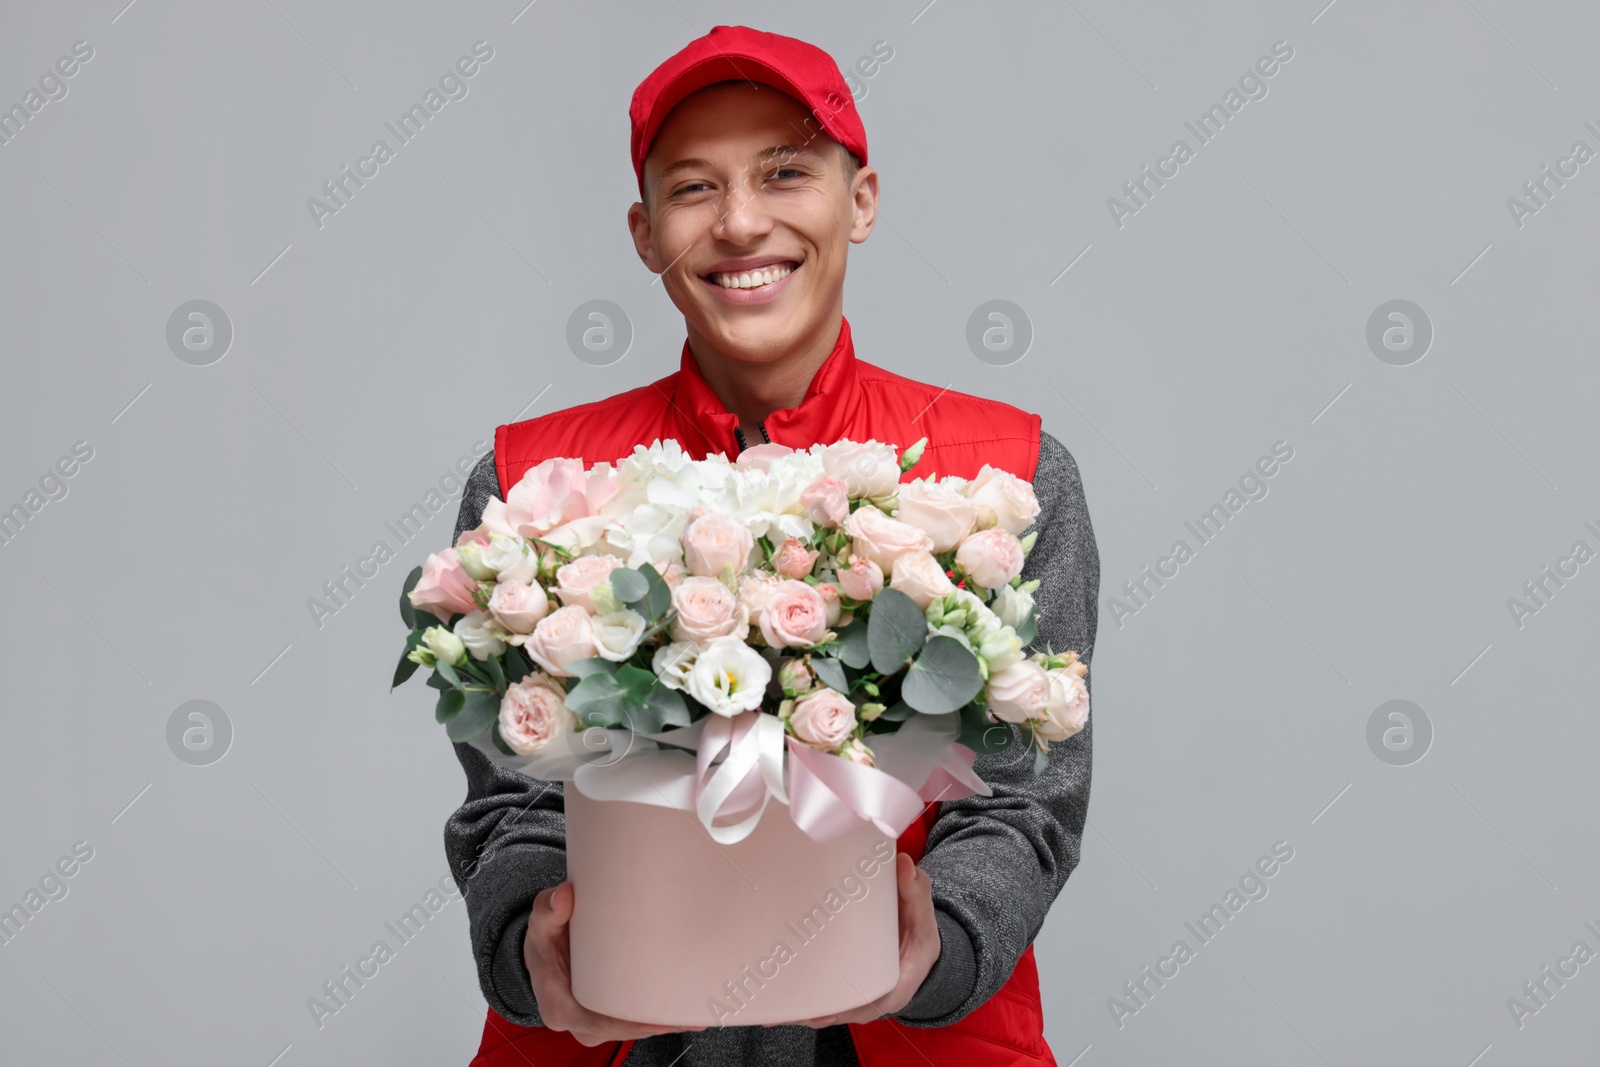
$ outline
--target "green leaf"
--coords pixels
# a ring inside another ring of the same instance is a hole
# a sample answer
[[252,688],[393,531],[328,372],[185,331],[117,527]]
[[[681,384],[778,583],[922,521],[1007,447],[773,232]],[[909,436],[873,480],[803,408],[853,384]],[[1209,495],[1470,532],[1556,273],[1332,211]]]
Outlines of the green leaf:
[[445,679],[436,670],[429,675],[426,684],[431,687],[439,690],[448,691],[455,689],[450,682]]
[[824,656],[813,656],[810,660],[811,669],[818,679],[830,688],[845,694],[849,694],[849,685],[844,666],[839,660]]
[[987,720],[985,708],[980,704],[970,704],[960,710],[960,730],[958,741],[980,754],[999,752],[1011,746],[1015,741],[1011,725],[1003,722],[994,723]]
[[1036,747],[1033,771],[1034,775],[1039,775],[1044,770],[1048,763],[1049,757],[1047,752]]
[[505,672],[501,664],[499,656],[489,655],[483,663],[487,668],[491,681],[499,692],[504,692],[508,684]]
[[900,722],[905,720],[917,713],[915,709],[903,701],[899,701],[885,709],[874,721]]
[[910,597],[890,587],[881,591],[872,602],[868,625],[868,641],[871,663],[878,673],[888,675],[896,673],[922,649],[927,639],[927,621],[922,611]]
[[631,713],[631,726],[637,731],[647,733],[657,733],[669,726],[688,726],[691,721],[690,712],[682,694],[663,685],[657,681],[650,689],[642,706]]
[[1023,646],[1029,646],[1035,639],[1037,635],[1037,618],[1038,614],[1037,605],[1028,611],[1028,615],[1014,628]]
[[491,740],[497,750],[506,755],[511,756],[516,756],[517,754],[504,739],[501,734],[498,719],[493,725],[491,731]]
[[436,662],[435,667],[436,671],[441,675],[453,686],[457,688],[461,687],[462,683],[454,667],[446,661],[441,659]]
[[649,586],[645,601],[646,613],[648,618],[653,621],[658,619],[670,609],[672,601],[672,592],[670,587],[652,565],[646,563],[639,568],[639,573],[645,577]]
[[614,674],[604,671],[595,671],[582,678],[567,694],[566,703],[584,725],[612,727],[626,725],[628,720],[625,699],[627,692],[618,682]]
[[531,665],[525,654],[516,646],[508,646],[503,661],[503,667],[506,679],[508,684],[516,684],[528,676],[532,671]]
[[391,689],[399,686],[409,679],[419,666],[417,662],[408,658],[411,650],[409,646],[401,655],[392,679]]
[[635,707],[643,707],[649,698],[649,694],[656,683],[656,676],[650,671],[628,664],[622,664],[616,672],[615,677],[625,702]]
[[399,606],[402,619],[408,627],[417,627],[419,613],[411,603],[409,595],[419,581],[423,571],[423,566],[417,566],[410,573],[404,583],[400,596]]
[[452,742],[464,742],[477,737],[489,729],[498,719],[499,698],[490,690],[475,689],[465,692],[465,704],[460,713],[447,722],[447,732]]
[[646,598],[650,589],[650,582],[640,571],[627,568],[619,568],[612,571],[610,575],[611,588],[619,601],[626,605],[631,606]]
[[938,635],[930,639],[906,674],[901,687],[901,698],[920,712],[934,714],[953,712],[968,704],[983,689],[984,681],[976,656],[958,641],[948,636]]
[[567,668],[572,675],[579,678],[587,678],[591,675],[601,673],[612,675],[616,674],[617,664],[598,656],[572,662]]
[[845,665],[858,670],[867,667],[871,661],[868,625],[865,619],[858,617],[840,631],[838,637],[838,658]]
[[435,721],[442,723],[448,723],[459,715],[465,705],[465,693],[460,690],[451,688],[442,692],[436,704]]

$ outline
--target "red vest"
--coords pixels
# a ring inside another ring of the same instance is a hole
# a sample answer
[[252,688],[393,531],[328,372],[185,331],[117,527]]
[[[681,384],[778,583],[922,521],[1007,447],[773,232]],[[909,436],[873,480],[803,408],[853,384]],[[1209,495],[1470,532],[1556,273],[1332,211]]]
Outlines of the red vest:
[[[986,463],[1031,481],[1038,459],[1040,418],[1011,406],[912,381],[856,359],[848,321],[842,318],[838,340],[797,407],[774,412],[761,424],[771,442],[797,448],[844,439],[890,442],[903,449],[924,436],[929,439],[922,461],[906,477],[934,474],[972,477]],[[695,459],[718,451],[736,457],[738,417],[728,412],[705,381],[685,341],[679,371],[653,383],[607,399],[496,428],[495,456],[502,499],[529,468],[550,457],[576,457],[588,463],[618,461],[637,445],[674,437]],[[955,1024],[933,1029],[908,1027],[886,1018],[848,1026],[862,1067],[885,1067],[914,1060],[979,1067],[1056,1067],[1045,1040],[1037,970],[1031,944],[998,994]],[[474,1067],[605,1067],[623,1064],[632,1040],[586,1047],[566,1032],[516,1026],[490,1010]],[[919,860],[939,810],[936,804],[899,837],[898,849]]]

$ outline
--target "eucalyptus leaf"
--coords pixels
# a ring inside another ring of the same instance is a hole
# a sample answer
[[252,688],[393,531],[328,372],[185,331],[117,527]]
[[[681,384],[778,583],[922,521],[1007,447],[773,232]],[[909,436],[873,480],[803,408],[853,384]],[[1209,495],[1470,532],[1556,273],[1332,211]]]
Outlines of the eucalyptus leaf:
[[451,688],[442,692],[436,704],[435,718],[439,723],[447,723],[459,715],[465,704],[465,693],[460,690]]
[[874,721],[900,722],[905,720],[917,713],[916,709],[903,701],[899,701],[887,708]]
[[888,675],[898,672],[922,649],[927,639],[927,622],[923,612],[908,595],[887,587],[873,600],[868,623],[868,642],[871,664],[878,673]]
[[515,756],[517,754],[504,739],[500,731],[498,720],[492,725],[491,736],[492,742],[498,751],[509,756]]
[[858,670],[867,667],[871,661],[871,656],[867,620],[858,617],[840,631],[838,637],[838,658],[845,665]]
[[1015,628],[1018,638],[1024,646],[1031,645],[1037,635],[1038,610],[1036,606],[1029,610],[1027,615]]
[[568,671],[574,676],[580,678],[586,678],[593,674],[602,673],[613,676],[616,672],[617,664],[598,656],[577,660],[567,666]]
[[453,742],[464,742],[477,737],[489,729],[498,719],[499,697],[490,690],[474,689],[465,693],[465,704],[460,713],[447,722],[447,733]]
[[1048,763],[1049,757],[1047,752],[1041,749],[1036,748],[1033,772],[1036,776],[1044,770]]
[[515,646],[508,646],[503,658],[503,670],[508,684],[515,684],[521,681],[531,673],[531,666],[524,653]]
[[497,690],[503,693],[509,684],[499,656],[491,654],[485,659],[484,664],[488,671],[490,678]]
[[444,691],[452,691],[455,687],[447,680],[436,671],[430,674],[426,682],[429,687]]
[[611,588],[619,601],[630,606],[646,598],[650,589],[650,582],[640,571],[627,568],[619,568],[612,571],[610,575]]
[[459,688],[463,685],[453,665],[441,659],[436,661],[435,666],[436,671],[446,679],[453,687]]
[[647,563],[639,567],[639,572],[646,578],[649,588],[645,599],[646,615],[653,621],[659,619],[670,609],[672,601],[672,590],[656,569]]
[[813,656],[810,660],[811,669],[818,679],[830,688],[842,693],[849,694],[849,685],[844,666],[839,660],[824,656]]
[[957,741],[979,754],[999,752],[1011,746],[1015,741],[1011,725],[1003,722],[988,722],[985,707],[979,704],[970,704],[960,710],[961,728]]
[[688,707],[681,693],[656,682],[649,690],[641,707],[631,711],[628,722],[634,730],[646,733],[657,733],[670,726],[688,726],[691,721]]
[[949,636],[937,635],[931,638],[906,673],[901,688],[901,699],[922,713],[938,714],[956,711],[973,700],[983,688],[984,680],[976,656],[959,642]]

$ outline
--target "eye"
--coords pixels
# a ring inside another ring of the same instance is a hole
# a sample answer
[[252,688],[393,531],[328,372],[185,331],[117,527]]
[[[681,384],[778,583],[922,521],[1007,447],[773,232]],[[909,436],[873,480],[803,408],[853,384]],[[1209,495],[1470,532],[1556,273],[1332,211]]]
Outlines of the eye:
[[798,177],[804,177],[804,171],[798,168],[792,167],[781,167],[766,177],[770,180],[783,180],[782,176],[786,174]]
[[701,188],[709,188],[708,183],[700,182],[692,182],[675,190],[671,195],[675,197],[681,196]]

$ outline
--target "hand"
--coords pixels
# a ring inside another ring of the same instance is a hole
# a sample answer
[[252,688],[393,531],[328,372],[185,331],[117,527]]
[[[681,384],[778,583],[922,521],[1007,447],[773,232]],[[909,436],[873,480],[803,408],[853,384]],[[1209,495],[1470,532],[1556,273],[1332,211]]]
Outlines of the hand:
[[705,1026],[683,1027],[627,1021],[590,1011],[576,1001],[571,991],[569,924],[573,909],[574,889],[570,882],[563,883],[539,893],[534,902],[523,947],[524,959],[531,981],[532,989],[546,1027],[553,1030],[570,1032],[581,1044],[590,1047],[613,1041],[635,1039],[688,1030],[704,1030]]
[[900,976],[895,986],[885,995],[860,1007],[834,1015],[819,1017],[787,1025],[805,1025],[817,1028],[834,1025],[868,1022],[900,1010],[908,1004],[939,958],[942,946],[931,894],[931,878],[905,853],[896,853],[896,876],[899,901],[899,940]]

